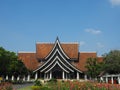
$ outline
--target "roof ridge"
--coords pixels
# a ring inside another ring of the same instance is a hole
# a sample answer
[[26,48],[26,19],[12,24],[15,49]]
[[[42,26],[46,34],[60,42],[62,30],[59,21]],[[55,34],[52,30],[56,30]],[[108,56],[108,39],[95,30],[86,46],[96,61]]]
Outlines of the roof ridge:
[[[53,42],[36,42],[36,44],[56,44]],[[77,42],[60,42],[60,44],[80,44]]]

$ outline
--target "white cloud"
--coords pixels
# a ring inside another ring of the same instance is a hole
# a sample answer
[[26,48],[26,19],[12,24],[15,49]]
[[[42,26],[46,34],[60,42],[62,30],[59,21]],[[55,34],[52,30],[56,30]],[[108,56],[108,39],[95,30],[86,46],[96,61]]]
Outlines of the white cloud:
[[86,45],[85,44],[85,42],[84,41],[80,41],[80,46]]
[[93,34],[100,34],[102,32],[100,30],[94,29],[85,29],[85,33],[86,32]]
[[109,0],[110,2],[113,6],[117,6],[120,5],[120,0]]
[[105,47],[102,43],[98,42],[97,45],[98,48],[104,48]]

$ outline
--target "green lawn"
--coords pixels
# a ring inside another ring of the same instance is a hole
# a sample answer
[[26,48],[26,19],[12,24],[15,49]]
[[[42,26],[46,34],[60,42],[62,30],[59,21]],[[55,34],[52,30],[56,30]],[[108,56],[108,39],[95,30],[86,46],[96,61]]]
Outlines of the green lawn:
[[31,90],[31,86],[27,86],[29,87],[26,87],[18,89],[19,90]]

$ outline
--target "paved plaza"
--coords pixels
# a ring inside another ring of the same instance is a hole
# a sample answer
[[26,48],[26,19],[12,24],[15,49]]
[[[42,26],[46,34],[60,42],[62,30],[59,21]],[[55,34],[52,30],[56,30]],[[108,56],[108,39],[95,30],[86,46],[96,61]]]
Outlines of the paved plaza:
[[13,87],[14,89],[18,90],[18,89],[30,86],[31,86],[35,83],[26,83],[24,84],[14,84]]

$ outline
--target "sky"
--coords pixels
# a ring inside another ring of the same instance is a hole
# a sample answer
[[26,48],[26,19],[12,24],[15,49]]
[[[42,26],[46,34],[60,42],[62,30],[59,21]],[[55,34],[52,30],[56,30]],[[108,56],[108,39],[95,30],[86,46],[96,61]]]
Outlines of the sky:
[[36,51],[36,42],[55,42],[57,35],[59,38],[60,42],[78,42],[79,44],[79,51],[82,52],[97,52],[98,56],[100,56],[104,54],[109,52],[110,50],[119,49],[120,51],[120,0],[0,0],[0,46],[8,50],[13,51],[17,53],[19,51]]

